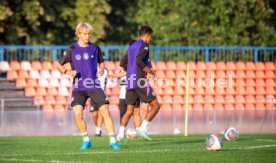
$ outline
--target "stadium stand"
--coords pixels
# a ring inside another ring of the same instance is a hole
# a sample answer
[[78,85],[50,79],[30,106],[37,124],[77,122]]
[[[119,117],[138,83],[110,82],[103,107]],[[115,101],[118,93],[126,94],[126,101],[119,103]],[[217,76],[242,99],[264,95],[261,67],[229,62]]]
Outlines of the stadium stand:
[[[276,78],[276,65],[272,62],[230,62],[181,62],[183,61],[176,62],[170,61],[166,62],[160,61],[152,64],[156,72],[156,77],[162,79],[153,82],[156,93],[163,109],[173,109],[175,105],[179,108],[185,106],[185,81],[177,79],[180,75],[185,76],[186,72],[187,64],[189,64],[190,70],[190,77],[193,84],[189,89],[190,96],[189,103],[191,108],[197,110],[203,110],[207,108],[228,110],[239,109],[257,110],[271,108],[275,102],[276,90],[276,86],[275,82]],[[71,79],[57,71],[54,67],[52,62],[46,61],[42,62],[38,61],[29,62],[25,61],[20,62],[16,61],[6,62],[8,61],[0,61],[0,71],[7,74],[5,78],[1,78],[0,97],[11,98],[19,98],[23,101],[5,103],[6,109],[13,109],[18,107],[29,108],[33,109],[39,107],[46,111],[64,111],[69,108],[71,89]],[[109,97],[111,108],[118,108],[120,87],[106,88],[106,92]],[[107,61],[105,66],[113,73],[119,69],[119,62]],[[211,81],[210,77],[214,78],[214,83],[224,83],[223,87],[208,87]],[[178,88],[177,83],[181,85]]]

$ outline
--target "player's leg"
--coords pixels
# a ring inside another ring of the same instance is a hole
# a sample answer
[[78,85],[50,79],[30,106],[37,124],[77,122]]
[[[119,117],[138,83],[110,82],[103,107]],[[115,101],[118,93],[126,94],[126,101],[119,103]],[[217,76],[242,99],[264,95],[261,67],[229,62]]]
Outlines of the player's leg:
[[121,122],[123,115],[126,113],[127,109],[126,99],[121,99],[119,100],[119,104],[120,118],[120,122]]
[[72,96],[73,100],[71,104],[71,105],[73,108],[74,115],[75,119],[75,122],[78,128],[83,139],[82,145],[81,145],[80,149],[83,150],[87,149],[91,147],[91,144],[88,136],[86,123],[85,122],[83,118],[83,111],[87,98],[83,93],[82,91],[73,91],[73,92]]
[[142,110],[142,121],[145,119],[148,113],[149,109],[149,104],[147,103],[142,102],[141,104]]
[[132,90],[127,90],[126,92],[126,96],[127,110],[125,114],[124,114],[122,118],[120,127],[119,132],[117,137],[117,141],[118,139],[119,141],[124,139],[125,133],[125,129],[128,123],[130,118],[133,114],[135,105],[136,105],[136,102],[138,98],[138,95]]
[[92,101],[93,101],[93,105],[95,106],[95,110],[97,110],[98,109],[103,119],[103,121],[106,127],[106,129],[108,133],[110,141],[111,148],[115,150],[119,150],[120,148],[116,141],[115,136],[114,125],[109,111],[108,106],[109,102],[103,90],[101,89],[96,89],[98,90],[90,91],[89,90],[89,95]]
[[134,110],[133,115],[134,121],[134,125],[136,130],[139,130],[141,124],[140,109],[140,100],[137,100]]
[[142,123],[140,127],[140,131],[137,134],[142,137],[143,137],[148,140],[151,140],[151,138],[146,134],[149,124],[158,112],[160,108],[160,106],[156,97],[156,96],[151,87],[147,87],[149,88],[136,88],[135,90],[139,96],[142,101],[142,102],[149,103],[151,109],[146,116]]
[[102,114],[99,114],[98,112],[98,116],[96,128],[96,135],[94,136],[101,136],[102,131],[101,128],[102,130],[103,119]]

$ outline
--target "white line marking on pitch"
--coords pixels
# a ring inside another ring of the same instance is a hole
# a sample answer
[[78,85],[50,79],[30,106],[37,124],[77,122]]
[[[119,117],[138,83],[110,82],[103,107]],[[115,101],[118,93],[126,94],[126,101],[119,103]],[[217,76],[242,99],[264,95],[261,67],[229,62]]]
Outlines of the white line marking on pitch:
[[272,139],[255,139],[258,141],[263,141],[272,142],[276,142],[276,140]]
[[4,158],[0,158],[0,160],[4,161],[17,162],[29,162],[44,163],[92,163],[94,162],[89,162],[73,161],[69,161],[53,160],[48,161],[36,160],[32,160],[34,159],[29,160],[23,159],[7,158],[3,159]]
[[246,149],[252,149],[265,148],[276,147],[276,144],[272,144],[270,145],[255,146],[243,148]]

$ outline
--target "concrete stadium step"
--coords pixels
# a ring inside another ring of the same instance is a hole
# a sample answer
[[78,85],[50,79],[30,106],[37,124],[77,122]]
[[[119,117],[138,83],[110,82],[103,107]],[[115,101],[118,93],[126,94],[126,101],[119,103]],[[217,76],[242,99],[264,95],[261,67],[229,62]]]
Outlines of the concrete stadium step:
[[4,111],[28,111],[35,110],[33,111],[37,110],[41,110],[40,107],[36,106],[32,105],[34,106],[20,106],[6,107],[5,106]]
[[33,101],[33,99],[31,98],[22,98],[18,99],[6,99],[4,102],[4,107],[14,107],[21,106],[19,107],[25,106],[29,107],[30,106],[34,106]]
[[24,91],[23,89],[15,88],[7,88],[5,89],[0,89],[0,99],[1,97],[3,98],[7,98],[5,97],[12,98],[20,98],[25,97]]
[[15,88],[16,86],[15,81],[10,80],[6,79],[0,78],[0,89],[2,89]]

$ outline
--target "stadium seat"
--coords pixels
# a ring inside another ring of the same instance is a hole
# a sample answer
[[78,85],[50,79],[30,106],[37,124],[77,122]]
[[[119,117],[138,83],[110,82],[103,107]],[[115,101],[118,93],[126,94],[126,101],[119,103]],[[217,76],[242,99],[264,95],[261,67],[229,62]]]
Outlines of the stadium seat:
[[183,104],[184,103],[184,99],[183,96],[179,96],[175,95],[174,97],[173,95],[173,104]]
[[234,62],[228,61],[230,62],[226,62],[226,69],[228,70],[232,70],[232,71],[236,70],[236,66]]
[[251,87],[255,87],[255,81],[256,80],[247,78],[245,81],[245,84],[248,88],[248,86]]
[[191,71],[195,71],[197,69],[196,64],[195,62],[191,61],[189,61],[188,63],[187,61],[186,68],[189,64],[189,70]]
[[264,87],[265,86],[265,82],[264,79],[256,79],[256,84],[255,82],[256,87]]
[[62,105],[66,105],[70,103],[70,101],[66,101],[68,100],[63,96],[57,96],[56,99],[56,103]]
[[38,85],[41,87],[49,87],[49,83],[47,79],[44,79],[42,78],[38,80]]
[[31,70],[32,68],[31,63],[28,61],[22,61],[21,64],[21,69],[24,70]]
[[266,94],[265,87],[256,87],[256,93],[255,91],[256,95],[265,95]]
[[233,78],[231,79],[236,78],[236,74],[234,70],[227,70],[226,73],[226,78]]
[[174,92],[175,95],[185,95],[185,89],[182,87],[175,87]]
[[255,64],[252,62],[246,62],[245,64],[246,70],[249,70],[254,71],[255,69]]
[[199,111],[203,111],[204,109],[203,105],[201,104],[193,104],[192,108],[193,106],[193,110]]
[[32,97],[36,96],[36,92],[34,88],[28,87],[26,88],[25,89],[25,96]]
[[225,94],[228,95],[235,95],[236,91],[235,92],[235,88],[231,87],[226,87],[225,90]]
[[243,70],[239,70],[237,71],[236,72],[236,78],[242,79],[246,78],[245,71]]
[[271,71],[275,70],[275,67],[273,62],[265,62],[265,69],[268,70],[273,70]]
[[14,80],[18,78],[18,75],[16,70],[10,70],[12,71],[8,71],[7,74],[7,78],[11,80]]
[[151,65],[153,70],[156,70],[156,63],[153,61],[151,61]]
[[27,87],[27,83],[25,79],[17,79],[16,82],[16,87],[20,88],[24,88]]
[[51,73],[51,77],[53,78],[57,78],[57,79],[61,78],[61,74],[60,71],[56,70],[52,70]]
[[256,71],[261,70],[261,71],[265,70],[265,66],[263,62],[257,62],[255,66]]
[[54,109],[52,105],[44,105],[42,108],[43,111],[46,112],[53,112],[54,110]]
[[216,67],[217,69],[215,70],[220,71],[225,71],[226,70],[226,66],[225,62],[220,61],[216,63]]
[[0,61],[0,72],[6,72],[10,70],[11,70],[9,63],[6,61]]
[[246,95],[245,98],[245,103],[248,104],[255,104],[256,103],[255,98],[253,95]]
[[242,62],[238,61],[240,62],[236,62],[236,69],[239,70],[245,70],[246,69],[245,64],[246,63]]
[[24,70],[19,70],[18,74],[18,78],[25,79],[29,78],[29,75],[28,71]]
[[47,95],[53,96],[57,96],[58,94],[58,92],[56,88],[50,87],[52,88],[47,88]]
[[165,94],[164,93],[163,88],[157,88],[153,90],[155,91],[153,92],[155,92],[157,96],[161,96]]
[[206,88],[205,90],[205,94],[208,95],[214,95],[215,93],[215,88],[209,87],[211,88]]
[[42,69],[45,70],[52,70],[54,68],[52,62],[48,61],[43,61],[42,64]]
[[182,61],[178,61],[176,64],[176,66],[177,70],[184,71],[182,70],[186,70],[186,63]]
[[223,104],[215,104],[214,107],[215,110],[218,111],[223,111],[224,109],[224,108]]
[[60,85],[59,80],[55,78],[50,78],[48,79],[49,85],[49,87],[59,87]]
[[163,77],[170,79],[175,79],[176,77],[175,72],[171,70],[167,70],[166,72],[165,70],[165,76]]
[[200,61],[202,62],[197,62],[196,65],[196,70],[205,71],[207,68],[205,62],[204,62]]
[[265,78],[265,75],[264,71],[260,70],[257,70],[255,74],[255,75],[257,79],[260,78]]
[[162,97],[162,100],[163,104],[172,104],[173,102],[173,100],[171,96],[166,95]]
[[172,61],[168,61],[166,64],[167,70],[171,70],[175,71],[176,69],[176,63]]
[[13,70],[20,70],[21,69],[20,64],[18,61],[11,61],[10,64],[10,68]]
[[226,78],[226,75],[224,70],[217,70],[216,73],[216,78]]
[[266,103],[266,99],[265,96],[261,95],[257,95],[255,98],[256,105],[257,104],[262,104]]
[[[162,110],[166,110],[171,111],[172,110],[172,106],[169,104],[162,104],[160,108]],[[170,115],[169,117],[171,117]],[[168,115],[167,114],[167,116],[168,116]]]
[[41,96],[37,96],[37,94],[34,98],[34,105],[40,106],[45,104],[44,98]]
[[235,86],[237,87],[241,87],[246,86],[245,81],[244,79],[236,79],[235,82]]
[[266,70],[265,73],[265,78],[275,78],[275,75],[273,71],[271,70]]
[[204,102],[204,97],[200,95],[195,95],[193,99],[193,102],[196,104],[203,104]]
[[198,95],[204,95],[205,94],[205,90],[202,86],[201,88],[197,88],[193,89],[195,90],[195,93],[193,94]]
[[41,78],[47,79],[51,77],[50,72],[47,70],[41,70],[40,75]]
[[206,73],[206,78],[208,78],[212,79],[216,78],[216,74],[214,70],[207,70]]
[[231,111],[235,110],[235,108],[234,104],[225,104],[224,107],[225,111]]
[[31,62],[32,68],[32,69],[37,70],[41,70],[42,69],[42,65],[40,61],[33,61]]
[[219,95],[216,95],[214,99],[215,100],[215,104],[223,104],[224,102],[224,97]]
[[69,90],[65,87],[59,87],[58,90],[58,94],[64,96],[70,96],[70,94]]
[[209,95],[205,96],[204,97],[204,102],[208,104],[213,104],[215,101],[213,96]]
[[27,78],[27,86],[30,87],[37,87],[38,85],[38,84],[36,79],[29,78],[28,80]]
[[225,89],[221,87],[216,87],[215,90],[215,94],[218,95],[225,95]]
[[274,95],[275,97],[276,93],[274,87],[270,86],[272,87],[268,87],[267,85],[266,90],[266,94],[269,95]]
[[236,95],[245,95],[246,93],[245,88],[240,86],[235,88],[236,90]]
[[246,87],[246,95],[255,95],[256,93],[254,87]]
[[246,78],[249,78],[254,79],[255,77],[255,72],[250,70],[247,70],[246,73]]
[[166,67],[166,63],[162,61],[158,61],[156,64],[156,70],[166,70],[167,68]]
[[[256,110],[255,109],[255,105],[253,104],[247,104],[245,105],[245,109],[246,111],[250,111],[252,112],[247,112],[250,114],[254,114],[254,112],[251,111]],[[245,113],[247,116],[248,118],[249,115]],[[254,115],[249,116],[251,117],[252,116],[253,118]]]
[[234,104],[235,102],[235,97],[230,95],[227,95],[227,97],[226,95],[224,99],[226,104]]
[[196,71],[196,78],[201,78],[202,79],[206,78],[206,76],[205,71],[201,70],[197,70],[199,71]]
[[38,71],[36,70],[31,70],[30,73],[30,78],[36,79],[40,79],[40,75]]
[[265,82],[266,87],[272,87],[276,86],[275,81],[274,79],[266,79]]
[[164,90],[165,95],[174,95],[174,89],[171,87],[165,87]]
[[55,105],[56,103],[56,101],[54,97],[52,96],[47,96],[43,99],[45,100],[45,105]]
[[70,79],[63,77],[61,79],[60,77],[60,82],[59,82],[61,87],[71,87],[72,85],[72,81],[71,83]]
[[165,78],[165,74],[163,70],[157,69],[157,71],[155,73],[155,77],[158,78]]
[[216,64],[213,62],[208,62],[206,66],[207,70],[211,70],[215,71],[217,68],[216,69]]
[[47,94],[46,88],[44,87],[37,87],[36,90],[37,93],[35,94],[38,96],[46,96]]
[[68,109],[67,108],[65,105],[54,105],[54,111],[58,111],[62,112]]
[[236,95],[235,98],[235,102],[239,104],[244,104],[245,103],[245,99],[244,96],[240,95]]

